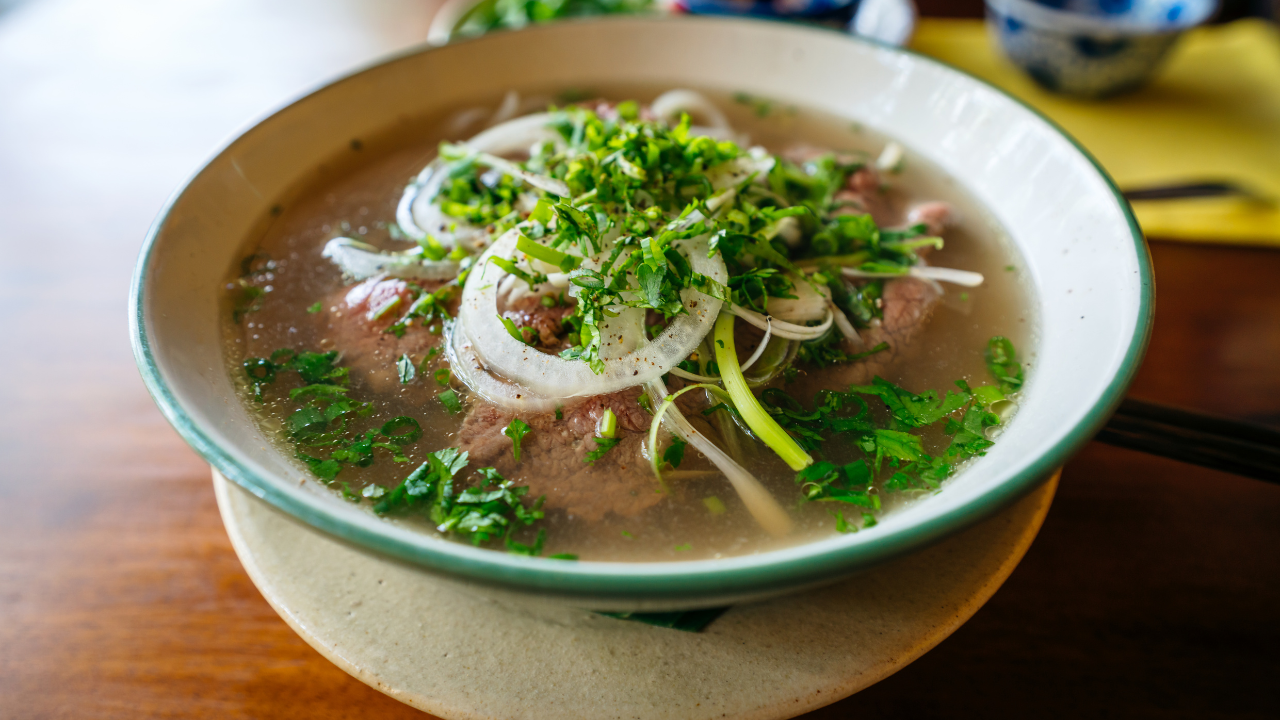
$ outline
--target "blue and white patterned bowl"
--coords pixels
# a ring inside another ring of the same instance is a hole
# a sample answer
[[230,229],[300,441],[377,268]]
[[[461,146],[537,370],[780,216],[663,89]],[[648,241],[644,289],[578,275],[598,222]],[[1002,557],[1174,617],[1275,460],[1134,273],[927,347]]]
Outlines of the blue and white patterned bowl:
[[1044,88],[1064,94],[1100,98],[1136,89],[1148,79],[1182,31],[1206,21],[1217,9],[1219,0],[986,0],[988,27],[1008,57]]

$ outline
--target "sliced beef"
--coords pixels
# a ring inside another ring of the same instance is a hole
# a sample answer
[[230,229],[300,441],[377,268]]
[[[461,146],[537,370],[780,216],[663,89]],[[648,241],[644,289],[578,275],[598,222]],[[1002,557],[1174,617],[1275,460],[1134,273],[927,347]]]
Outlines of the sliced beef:
[[[442,335],[432,333],[418,322],[411,323],[401,338],[385,330],[400,318],[414,300],[414,290],[407,282],[397,279],[373,278],[336,292],[325,302],[326,311],[321,320],[327,326],[323,342],[324,349],[336,349],[342,353],[341,362],[350,368],[353,375],[363,380],[375,391],[389,391],[400,385],[395,362],[402,354],[408,354],[418,363],[431,348],[441,344]],[[398,302],[379,317],[372,317],[378,309],[398,298]]]
[[882,188],[880,176],[876,170],[868,166],[856,171],[847,178],[844,187],[835,194],[834,199],[838,206],[833,214],[869,213],[879,226],[885,227],[896,224],[899,220]]
[[564,305],[559,304],[549,307],[542,303],[542,296],[526,295],[507,305],[503,316],[513,321],[518,328],[530,328],[538,334],[538,344],[541,348],[556,351],[563,349],[568,331],[563,321],[573,314],[574,308],[572,303]]
[[[883,227],[895,225],[901,221],[901,216],[894,209],[882,186],[880,175],[873,166],[868,164],[850,175],[846,180],[843,188],[837,191],[833,199],[838,204],[834,214],[869,213],[878,224]],[[802,164],[829,153],[829,150],[808,145],[796,145],[781,153],[782,157],[793,163]],[[863,157],[837,152],[836,157],[841,164],[849,165],[866,161]]]
[[[889,349],[859,361],[822,370],[812,370],[797,383],[797,393],[806,398],[821,389],[846,387],[851,384],[864,384],[904,358],[913,339],[925,325],[943,294],[937,283],[911,278],[900,278],[886,282],[883,297],[883,317],[877,325],[861,333],[867,349],[887,341]],[[849,176],[834,198],[839,205],[833,214],[869,213],[880,227],[895,227],[905,221],[910,225],[925,223],[929,234],[938,235],[954,221],[954,208],[945,202],[929,202],[914,206],[904,219],[901,211],[895,209],[884,189],[878,172],[871,166],[865,166]],[[786,155],[792,162],[803,162],[814,158],[823,151],[800,146]],[[929,248],[921,248],[916,251],[921,258],[928,256]]]
[[[460,435],[462,449],[469,451],[472,463],[479,467],[492,466],[508,478],[530,487],[530,497],[546,496],[546,506],[593,522],[607,515],[632,516],[659,502],[663,497],[642,452],[650,417],[637,403],[638,388],[592,398],[563,409],[561,420],[552,413],[518,415],[531,429],[522,441],[520,462],[515,461],[512,440],[502,432],[518,413],[491,405],[477,404],[464,420]],[[617,418],[619,443],[593,464],[585,462],[587,454],[596,448],[595,433],[606,408],[612,408]]]
[[899,278],[886,282],[883,297],[883,317],[879,324],[861,333],[868,349],[886,341],[890,348],[861,360],[820,370],[811,370],[787,390],[796,387],[800,398],[810,398],[820,389],[845,389],[852,384],[868,384],[875,375],[883,375],[887,369],[904,359],[909,353],[912,342],[927,323],[942,296],[942,291],[935,282],[914,278]]
[[[502,433],[516,413],[494,406],[478,402],[463,421],[459,443],[477,467],[494,466],[507,477],[529,486],[532,497],[546,495],[546,505],[592,521],[608,515],[633,516],[663,499],[642,450],[651,417],[638,403],[639,387],[566,404],[558,420],[553,413],[518,415],[532,430],[523,440],[521,462],[514,461],[511,439]],[[413,288],[403,280],[372,279],[335,293],[328,301],[329,311],[322,318],[327,330],[325,347],[341,350],[343,364],[376,391],[435,392],[434,383],[399,384],[395,362],[405,352],[418,361],[443,338],[414,322],[400,339],[385,330],[402,315],[414,298]],[[506,312],[520,325],[536,328],[543,342],[559,342],[562,318],[569,313],[569,308],[542,306],[537,297],[526,297]],[[593,464],[585,462],[587,453],[596,449],[597,428],[607,409],[612,409],[617,419],[619,443]],[[376,319],[370,314],[397,297],[398,304]]]
[[907,218],[907,224],[911,226],[922,223],[926,225],[926,234],[935,236],[941,235],[944,230],[954,224],[956,219],[956,211],[951,204],[940,201],[924,202],[915,206],[908,211]]

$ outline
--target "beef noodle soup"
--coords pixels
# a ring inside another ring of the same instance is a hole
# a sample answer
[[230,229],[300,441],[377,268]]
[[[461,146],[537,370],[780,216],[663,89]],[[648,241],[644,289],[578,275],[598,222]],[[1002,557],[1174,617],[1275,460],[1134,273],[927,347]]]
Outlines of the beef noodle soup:
[[1034,346],[1034,316],[1020,260],[996,222],[948,177],[894,142],[830,117],[753,98],[630,88],[613,100],[567,101],[509,95],[494,108],[471,108],[419,123],[381,142],[353,141],[350,157],[287,202],[227,279],[226,352],[252,414],[298,464],[298,474],[393,522],[495,550],[571,560],[682,560],[754,553],[869,528],[901,505],[946,490],[947,481],[990,446],[1012,414]]

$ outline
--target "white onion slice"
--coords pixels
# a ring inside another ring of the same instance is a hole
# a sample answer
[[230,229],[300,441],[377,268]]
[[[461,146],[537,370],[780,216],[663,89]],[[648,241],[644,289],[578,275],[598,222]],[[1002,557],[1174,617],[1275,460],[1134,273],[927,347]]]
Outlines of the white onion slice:
[[461,264],[452,260],[431,261],[423,258],[421,248],[396,253],[384,252],[371,245],[347,237],[337,237],[330,240],[322,251],[322,256],[337,264],[344,274],[356,280],[363,280],[378,275],[385,275],[402,279],[449,280],[457,276]]
[[[492,256],[511,257],[515,249],[517,234],[509,231],[481,256],[469,275],[462,294],[458,318],[480,356],[501,376],[545,397],[560,398],[601,395],[639,385],[661,376],[690,354],[710,331],[721,307],[721,302],[692,289],[682,290],[682,299],[689,312],[674,319],[657,338],[642,347],[614,355],[614,348],[636,347],[637,340],[628,337],[631,332],[638,338],[642,332],[643,314],[637,319],[624,314],[605,323],[604,371],[597,376],[584,361],[566,359],[539,351],[510,336],[498,318],[498,284],[506,271],[487,261]],[[722,283],[727,282],[727,271],[720,257],[707,258],[705,239],[673,243],[678,248],[686,248],[692,269]]]
[[[410,238],[421,241],[430,233],[446,247],[461,246],[472,251],[482,246],[488,237],[484,229],[463,220],[445,216],[433,201],[445,179],[442,162],[438,158],[421,171],[416,179],[407,186],[397,209],[397,223]],[[467,146],[479,152],[495,155],[529,152],[536,143],[547,141],[563,144],[561,136],[547,125],[557,116],[552,113],[536,113],[511,120],[484,130],[465,142]]]
[[[776,537],[786,536],[793,528],[792,520],[776,500],[753,475],[742,467],[689,423],[676,405],[672,403],[661,420],[667,429],[693,446],[712,462],[727,478],[753,517],[767,532]],[[651,405],[658,409],[667,395],[666,387],[659,378],[646,384]],[[657,453],[657,447],[650,447],[648,452]]]
[[[570,193],[569,187],[562,181],[548,176],[536,174],[521,168],[518,164],[495,155],[481,151],[476,153],[476,160],[502,173],[519,179],[531,186],[562,197],[567,197]],[[465,146],[470,147],[469,143],[464,143]]]
[[563,139],[558,132],[550,127],[550,123],[560,117],[560,113],[549,113],[545,112],[522,116],[486,129],[466,141],[467,146],[483,152],[499,155],[521,152],[529,152],[536,143],[546,141],[563,144]]
[[[908,269],[907,276],[923,279],[949,283],[967,287],[978,287],[984,282],[984,276],[979,273],[955,269],[921,265],[916,265]],[[904,277],[900,274],[864,272],[856,268],[846,267],[841,270],[846,277],[863,278],[893,278]]]
[[677,122],[681,113],[687,113],[693,118],[699,118],[706,121],[714,129],[732,131],[729,121],[716,105],[700,93],[685,89],[673,89],[662,94],[650,104],[650,110],[655,116],[671,124]]
[[905,159],[905,149],[899,143],[891,141],[885,145],[875,164],[878,171],[889,173],[896,173],[901,170]]
[[795,298],[785,298],[769,297],[767,304],[768,314],[778,320],[793,323],[801,323],[824,319],[827,311],[827,299],[812,287],[808,281],[791,276]]
[[552,412],[562,404],[559,400],[543,397],[518,386],[495,377],[488,372],[482,359],[478,357],[466,334],[455,322],[447,330],[446,354],[453,376],[484,400],[509,409],[538,413],[543,412]]
[[712,186],[717,192],[736,187],[751,178],[764,182],[775,161],[763,148],[755,147],[750,149],[749,154],[722,163],[707,170],[706,175]]
[[822,323],[816,326],[806,326],[775,320],[771,325],[769,319],[762,314],[735,304],[730,304],[724,309],[730,313],[741,318],[758,328],[764,330],[772,329],[772,333],[779,337],[792,340],[811,340],[819,338],[830,328],[834,321],[834,316],[829,309],[824,310],[824,319]]
[[767,328],[765,334],[756,349],[746,362],[741,365],[741,369],[744,373],[748,369],[762,356],[764,351],[772,337],[772,317],[766,317]]
[[678,367],[672,367],[669,373],[682,379],[700,383],[719,383],[722,378],[702,375],[686,371]]
[[838,308],[832,301],[828,300],[828,305],[832,313],[837,327],[843,336],[852,343],[854,347],[860,349],[865,347],[865,343],[843,311]]

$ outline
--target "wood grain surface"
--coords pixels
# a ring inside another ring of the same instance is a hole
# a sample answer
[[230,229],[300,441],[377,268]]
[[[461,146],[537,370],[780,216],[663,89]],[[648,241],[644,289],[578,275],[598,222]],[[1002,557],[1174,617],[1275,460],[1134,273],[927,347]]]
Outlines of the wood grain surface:
[[[136,373],[125,330],[128,279],[145,230],[168,194],[233,129],[331,74],[423,37],[432,2],[196,2],[39,0],[0,15],[0,437],[0,718],[424,718],[340,672],[296,637],[257,594],[232,552],[216,511],[207,467],[173,432],[151,402]],[[960,632],[898,675],[810,717],[1280,717],[1280,488],[1094,444],[1069,464],[1043,532],[1006,586]],[[1280,425],[1280,251],[1152,243],[1159,293],[1155,338],[1132,394],[1144,399]]]

